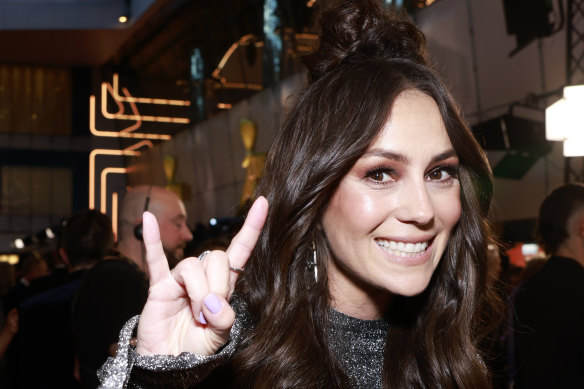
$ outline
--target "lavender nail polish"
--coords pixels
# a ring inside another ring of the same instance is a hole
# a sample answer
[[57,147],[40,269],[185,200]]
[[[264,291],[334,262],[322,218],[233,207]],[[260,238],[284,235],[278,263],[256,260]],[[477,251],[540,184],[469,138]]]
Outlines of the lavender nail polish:
[[222,304],[218,297],[213,293],[211,293],[205,298],[204,302],[205,306],[214,314],[216,314],[220,312],[222,308]]
[[199,322],[203,324],[207,324],[207,323],[202,311],[201,311],[199,315]]

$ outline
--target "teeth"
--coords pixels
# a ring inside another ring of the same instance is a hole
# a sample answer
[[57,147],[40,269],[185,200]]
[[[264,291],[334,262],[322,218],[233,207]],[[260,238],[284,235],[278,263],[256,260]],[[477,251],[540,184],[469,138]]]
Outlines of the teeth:
[[408,243],[391,241],[383,240],[376,240],[376,243],[381,247],[385,248],[390,254],[403,257],[409,257],[419,255],[425,251],[428,246],[428,242]]

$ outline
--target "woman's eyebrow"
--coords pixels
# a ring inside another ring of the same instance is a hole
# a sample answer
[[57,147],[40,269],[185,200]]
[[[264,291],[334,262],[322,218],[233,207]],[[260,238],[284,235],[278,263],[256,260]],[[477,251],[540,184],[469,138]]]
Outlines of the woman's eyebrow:
[[375,148],[369,150],[364,153],[364,156],[376,156],[396,161],[405,164],[409,164],[409,159],[405,155],[387,150],[383,149]]
[[[392,160],[406,165],[410,163],[410,159],[406,156],[402,154],[393,152],[385,149],[374,148],[369,150],[364,153],[364,156],[376,156]],[[435,163],[452,157],[456,157],[457,155],[454,149],[449,149],[436,155],[431,159],[431,163]]]
[[450,149],[438,154],[432,158],[431,163],[435,163],[453,157],[457,157],[457,155],[454,149]]

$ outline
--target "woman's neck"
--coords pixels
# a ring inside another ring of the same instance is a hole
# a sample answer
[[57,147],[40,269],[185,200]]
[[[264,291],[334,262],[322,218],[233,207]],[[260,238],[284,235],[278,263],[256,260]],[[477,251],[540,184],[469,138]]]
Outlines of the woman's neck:
[[386,291],[378,289],[373,289],[368,291],[360,289],[353,289],[353,293],[346,293],[347,290],[340,290],[335,288],[331,288],[330,293],[332,297],[331,305],[334,309],[347,315],[353,317],[366,320],[372,320],[384,317],[391,303],[393,295]]

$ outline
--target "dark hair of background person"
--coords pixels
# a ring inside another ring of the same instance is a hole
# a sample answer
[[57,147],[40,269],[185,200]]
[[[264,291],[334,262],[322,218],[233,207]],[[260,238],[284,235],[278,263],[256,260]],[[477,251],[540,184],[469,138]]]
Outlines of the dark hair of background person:
[[27,278],[32,277],[32,278],[37,277],[36,273],[40,267],[48,267],[44,259],[40,254],[35,251],[30,252],[26,253],[20,255],[19,261],[16,266],[17,272],[23,277]]
[[107,216],[96,210],[87,209],[76,213],[67,220],[63,225],[61,233],[60,242],[61,246],[65,251],[72,267],[75,267],[93,264],[103,258],[109,250],[113,248],[114,242],[114,237],[111,222]]
[[539,216],[536,229],[536,238],[539,244],[547,254],[552,254],[556,252],[561,244],[568,238],[568,232],[566,226],[568,219],[576,209],[584,204],[584,185],[580,183],[571,183],[556,189],[545,199],[540,207]]
[[[486,221],[492,194],[492,175],[485,155],[462,119],[452,98],[426,60],[425,37],[411,22],[381,15],[381,7],[372,1],[348,2],[323,13],[320,48],[306,59],[309,85],[288,115],[272,146],[257,193],[266,196],[270,205],[267,221],[236,290],[248,304],[252,324],[233,363],[238,384],[244,387],[328,387],[345,388],[351,386],[328,346],[327,335],[328,317],[331,297],[327,287],[326,260],[334,255],[320,227],[320,220],[341,180],[380,133],[399,93],[414,89],[430,96],[436,101],[452,145],[460,161],[461,216],[427,290],[417,297],[395,297],[389,312],[390,327],[385,355],[383,381],[386,388],[440,387],[445,388],[490,388],[488,373],[477,344],[498,322],[482,315],[502,316],[498,298],[487,280],[487,239],[489,227]],[[314,274],[306,269],[314,240],[317,248],[319,278],[315,285]]]
[[7,262],[0,262],[0,296],[6,294],[15,283],[16,279],[16,274],[14,265],[12,265]]

